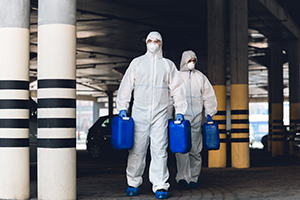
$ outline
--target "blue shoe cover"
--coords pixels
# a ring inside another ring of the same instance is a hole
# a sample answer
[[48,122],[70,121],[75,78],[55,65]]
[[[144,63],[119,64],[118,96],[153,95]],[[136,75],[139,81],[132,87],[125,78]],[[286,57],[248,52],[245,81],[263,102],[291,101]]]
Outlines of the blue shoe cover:
[[156,198],[159,199],[167,199],[168,197],[168,192],[164,190],[157,190],[155,193]]
[[198,186],[197,187],[197,183],[193,182],[190,182],[189,185],[190,188],[197,188]]
[[138,191],[138,187],[133,187],[133,188],[128,186],[127,191],[127,196],[136,196]]

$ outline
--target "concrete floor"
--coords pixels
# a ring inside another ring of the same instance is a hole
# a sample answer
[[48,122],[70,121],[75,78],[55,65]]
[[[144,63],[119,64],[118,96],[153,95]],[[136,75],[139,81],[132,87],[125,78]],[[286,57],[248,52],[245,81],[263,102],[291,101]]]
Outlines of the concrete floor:
[[[176,187],[175,177],[176,169],[174,157],[170,155],[169,167],[170,173],[170,177],[169,181],[171,185],[169,191],[170,199],[178,200],[193,199],[253,199],[300,199],[300,194],[299,190],[300,186],[300,158],[287,156],[273,158],[265,151],[259,149],[255,149],[251,151],[251,168],[247,169],[235,169],[231,168],[217,169],[212,169],[205,166],[207,162],[204,161],[202,170],[198,184],[200,188],[192,190],[178,190]],[[113,159],[109,156],[99,161],[92,160],[85,150],[77,150],[77,200],[116,199],[156,199],[151,189],[151,185],[148,179],[148,168],[146,168],[144,176],[144,182],[140,188],[138,196],[134,197],[126,197],[126,190],[127,187],[125,174],[126,162],[126,156],[113,156],[119,160]],[[37,183],[34,176],[31,181],[31,199],[37,199]]]

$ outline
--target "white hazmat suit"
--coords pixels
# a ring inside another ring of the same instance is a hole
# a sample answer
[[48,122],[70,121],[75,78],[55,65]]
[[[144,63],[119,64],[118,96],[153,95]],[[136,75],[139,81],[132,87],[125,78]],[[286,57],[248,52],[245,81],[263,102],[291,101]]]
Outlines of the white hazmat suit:
[[194,65],[192,68],[187,62],[193,58],[197,60],[196,54],[192,51],[185,51],[182,55],[180,66],[180,74],[184,81],[185,82],[188,107],[185,117],[185,119],[190,121],[191,127],[191,132],[192,146],[191,151],[185,154],[177,153],[175,155],[176,159],[177,167],[176,181],[183,179],[188,183],[192,182],[197,183],[201,170],[202,160],[200,152],[201,152],[203,146],[202,141],[202,135],[201,131],[202,121],[202,111],[204,105],[205,111],[205,116],[209,115],[212,116],[217,113],[217,102],[214,90],[212,86],[206,76],[198,70],[194,69]]
[[157,39],[161,41],[157,49],[153,44],[147,46],[147,53],[134,59],[133,59],[125,73],[119,88],[116,101],[117,110],[119,111],[128,109],[131,96],[133,90],[134,99],[132,111],[132,116],[135,124],[134,129],[134,143],[133,147],[129,152],[126,172],[128,185],[132,187],[139,187],[143,182],[142,177],[146,162],[146,153],[150,141],[150,147],[151,159],[149,171],[149,180],[153,184],[152,189],[154,193],[160,189],[168,190],[170,185],[167,182],[169,175],[167,164],[167,158],[168,136],[167,132],[168,122],[167,108],[169,103],[170,95],[174,100],[174,105],[177,113],[185,114],[187,107],[184,84],[174,63],[170,59],[163,58],[162,51],[162,36],[157,32],[150,32],[146,40],[146,44],[149,39],[153,40]]

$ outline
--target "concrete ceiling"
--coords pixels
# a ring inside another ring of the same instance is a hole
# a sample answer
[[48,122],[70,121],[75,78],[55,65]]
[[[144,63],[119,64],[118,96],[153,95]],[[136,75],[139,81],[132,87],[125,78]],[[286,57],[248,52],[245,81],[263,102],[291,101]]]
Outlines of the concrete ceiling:
[[[163,44],[164,56],[170,58],[178,67],[181,57],[181,53],[185,50],[190,49],[194,50],[199,58],[199,62],[197,68],[207,74],[207,0],[188,0],[182,1],[172,0],[154,0],[150,1],[130,0],[77,0],[77,91],[78,99],[86,99],[95,100],[100,97],[106,97],[106,92],[116,90],[128,65],[133,58],[145,53],[145,38],[150,31],[157,30],[163,35]],[[268,39],[286,40],[295,36],[293,30],[286,27],[283,21],[293,19],[294,25],[300,26],[300,2],[296,0],[267,0],[274,3],[284,10],[285,19],[279,19],[265,5],[263,0],[249,0],[248,18],[249,17],[249,65],[249,78],[250,98],[259,98],[267,96],[267,70],[263,62],[265,53],[268,51],[267,46]],[[30,68],[31,88],[33,96],[36,89],[37,67],[37,34],[38,0],[31,0],[31,7],[30,46],[31,50],[30,59]],[[286,64],[284,72],[285,80],[285,87],[288,88],[288,68]]]

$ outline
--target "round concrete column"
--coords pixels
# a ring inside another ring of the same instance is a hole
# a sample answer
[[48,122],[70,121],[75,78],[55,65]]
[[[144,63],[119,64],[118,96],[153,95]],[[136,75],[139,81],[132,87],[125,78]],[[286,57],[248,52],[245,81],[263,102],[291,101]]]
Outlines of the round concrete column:
[[226,54],[225,49],[226,41],[225,39],[226,35],[226,31],[225,27],[226,23],[226,4],[225,0],[209,0],[208,3],[208,68],[208,77],[215,91],[218,103],[218,108],[217,106],[218,113],[212,119],[217,122],[219,126],[220,145],[220,149],[215,151],[208,151],[208,167],[213,168],[222,168],[226,167],[226,126],[226,61]]
[[29,160],[29,32],[30,0],[9,0],[0,0],[0,89],[0,156],[1,160],[0,171],[0,199],[28,199],[30,195]]
[[273,72],[271,65],[271,56],[268,56],[270,61],[270,64],[268,66],[268,103],[269,117],[269,121],[268,126],[269,124],[268,142],[268,152],[272,152],[272,136],[273,132],[272,127],[272,94],[273,90],[272,79],[272,70]]
[[230,86],[231,94],[231,149],[232,167],[237,168],[246,168],[250,167],[249,137],[249,107],[248,94],[249,96],[248,87],[248,23],[247,10],[248,12],[247,0],[230,0],[230,47],[231,79],[231,88]]
[[289,91],[290,113],[290,122],[289,139],[290,137],[289,146],[289,153],[290,155],[294,154],[293,143],[293,135],[295,130],[294,128],[296,123],[299,123],[300,119],[300,81],[299,83],[300,77],[300,59],[299,55],[300,51],[300,41],[298,40],[293,40],[289,41],[288,55],[289,63]]
[[76,199],[76,0],[39,0],[38,15],[38,112],[38,199],[67,199],[69,200]]
[[272,103],[272,114],[271,118],[272,122],[272,143],[271,147],[272,151],[272,156],[284,155],[284,137],[283,114],[283,66],[282,43],[279,41],[269,41],[270,52],[271,58],[271,78],[272,90],[271,95],[272,95],[271,99]]

